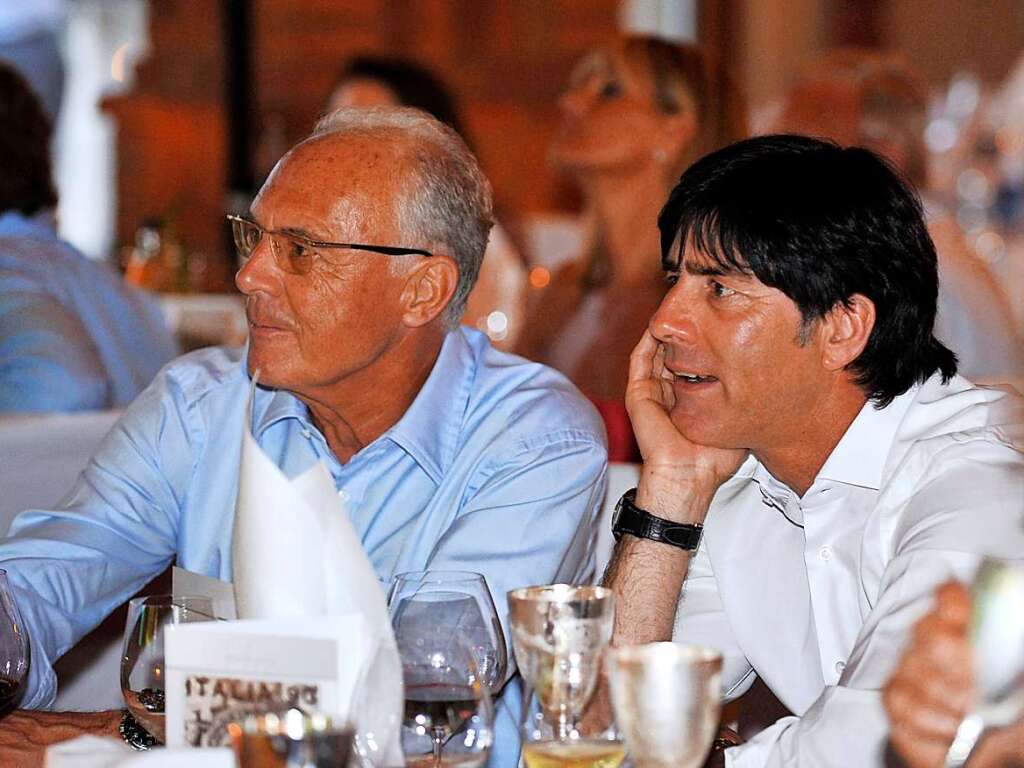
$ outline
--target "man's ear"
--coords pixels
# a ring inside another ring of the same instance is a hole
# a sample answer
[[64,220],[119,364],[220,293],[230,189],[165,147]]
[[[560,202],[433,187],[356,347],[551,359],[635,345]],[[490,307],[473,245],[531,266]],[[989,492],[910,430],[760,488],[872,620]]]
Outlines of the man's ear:
[[875,323],[876,316],[874,302],[860,294],[853,294],[846,303],[839,302],[822,318],[818,325],[817,332],[821,345],[821,358],[824,369],[838,372],[857,359],[866,347]]
[[455,294],[459,278],[459,269],[452,257],[445,255],[435,255],[422,259],[407,276],[401,299],[404,307],[403,320],[408,327],[421,327],[431,322],[445,310]]

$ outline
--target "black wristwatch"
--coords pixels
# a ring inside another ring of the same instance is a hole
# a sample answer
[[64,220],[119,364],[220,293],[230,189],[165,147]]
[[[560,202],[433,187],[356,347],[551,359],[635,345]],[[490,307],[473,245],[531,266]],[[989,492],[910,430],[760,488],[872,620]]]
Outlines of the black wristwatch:
[[612,531],[616,541],[624,534],[667,544],[688,551],[697,550],[704,526],[697,524],[680,524],[653,515],[635,505],[636,487],[623,494],[616,507],[612,520]]

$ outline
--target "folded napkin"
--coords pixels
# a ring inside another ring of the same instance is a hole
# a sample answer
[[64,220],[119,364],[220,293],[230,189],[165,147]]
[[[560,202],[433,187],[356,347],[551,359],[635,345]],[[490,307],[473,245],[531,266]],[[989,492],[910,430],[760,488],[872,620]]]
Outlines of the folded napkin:
[[136,753],[124,741],[110,737],[100,737],[92,735],[84,735],[55,744],[47,748],[44,757],[44,768],[113,768],[121,760]]
[[237,615],[240,619],[285,619],[360,614],[373,636],[369,646],[374,649],[364,658],[351,658],[351,663],[358,666],[363,681],[353,693],[352,705],[358,731],[372,732],[374,743],[394,746],[386,749],[390,764],[401,764],[401,753],[389,751],[397,748],[403,699],[401,665],[389,619],[383,589],[353,527],[327,468],[320,462],[291,482],[258,446],[250,431],[255,380],[249,402],[249,417],[242,439],[239,487],[232,544],[233,580]]

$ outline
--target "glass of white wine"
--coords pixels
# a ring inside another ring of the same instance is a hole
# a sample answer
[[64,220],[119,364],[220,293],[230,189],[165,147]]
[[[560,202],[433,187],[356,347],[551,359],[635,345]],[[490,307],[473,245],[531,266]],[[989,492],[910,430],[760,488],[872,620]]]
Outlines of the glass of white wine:
[[199,596],[152,595],[133,599],[129,602],[120,673],[122,694],[132,716],[163,745],[165,739],[164,629],[169,624],[214,620],[211,598]]
[[625,747],[610,707],[605,702],[596,702],[569,724],[560,712],[548,710],[544,707],[540,696],[526,684],[525,689],[521,734],[523,755],[527,768],[619,768],[625,756]]

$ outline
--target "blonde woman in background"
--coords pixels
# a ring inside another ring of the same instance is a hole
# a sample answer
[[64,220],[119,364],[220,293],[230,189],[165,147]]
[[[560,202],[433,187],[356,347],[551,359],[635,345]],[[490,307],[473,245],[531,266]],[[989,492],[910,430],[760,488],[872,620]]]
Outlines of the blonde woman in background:
[[527,326],[519,352],[565,372],[601,411],[608,430],[611,461],[639,460],[624,404],[629,355],[665,293],[656,218],[669,189],[690,160],[741,135],[739,112],[722,82],[711,75],[705,56],[694,46],[678,45],[650,37],[628,36],[584,57],[578,64],[560,101],[562,121],[550,154],[556,166],[575,181],[584,197],[585,244],[582,257],[555,273],[546,289],[534,292],[529,301]]

